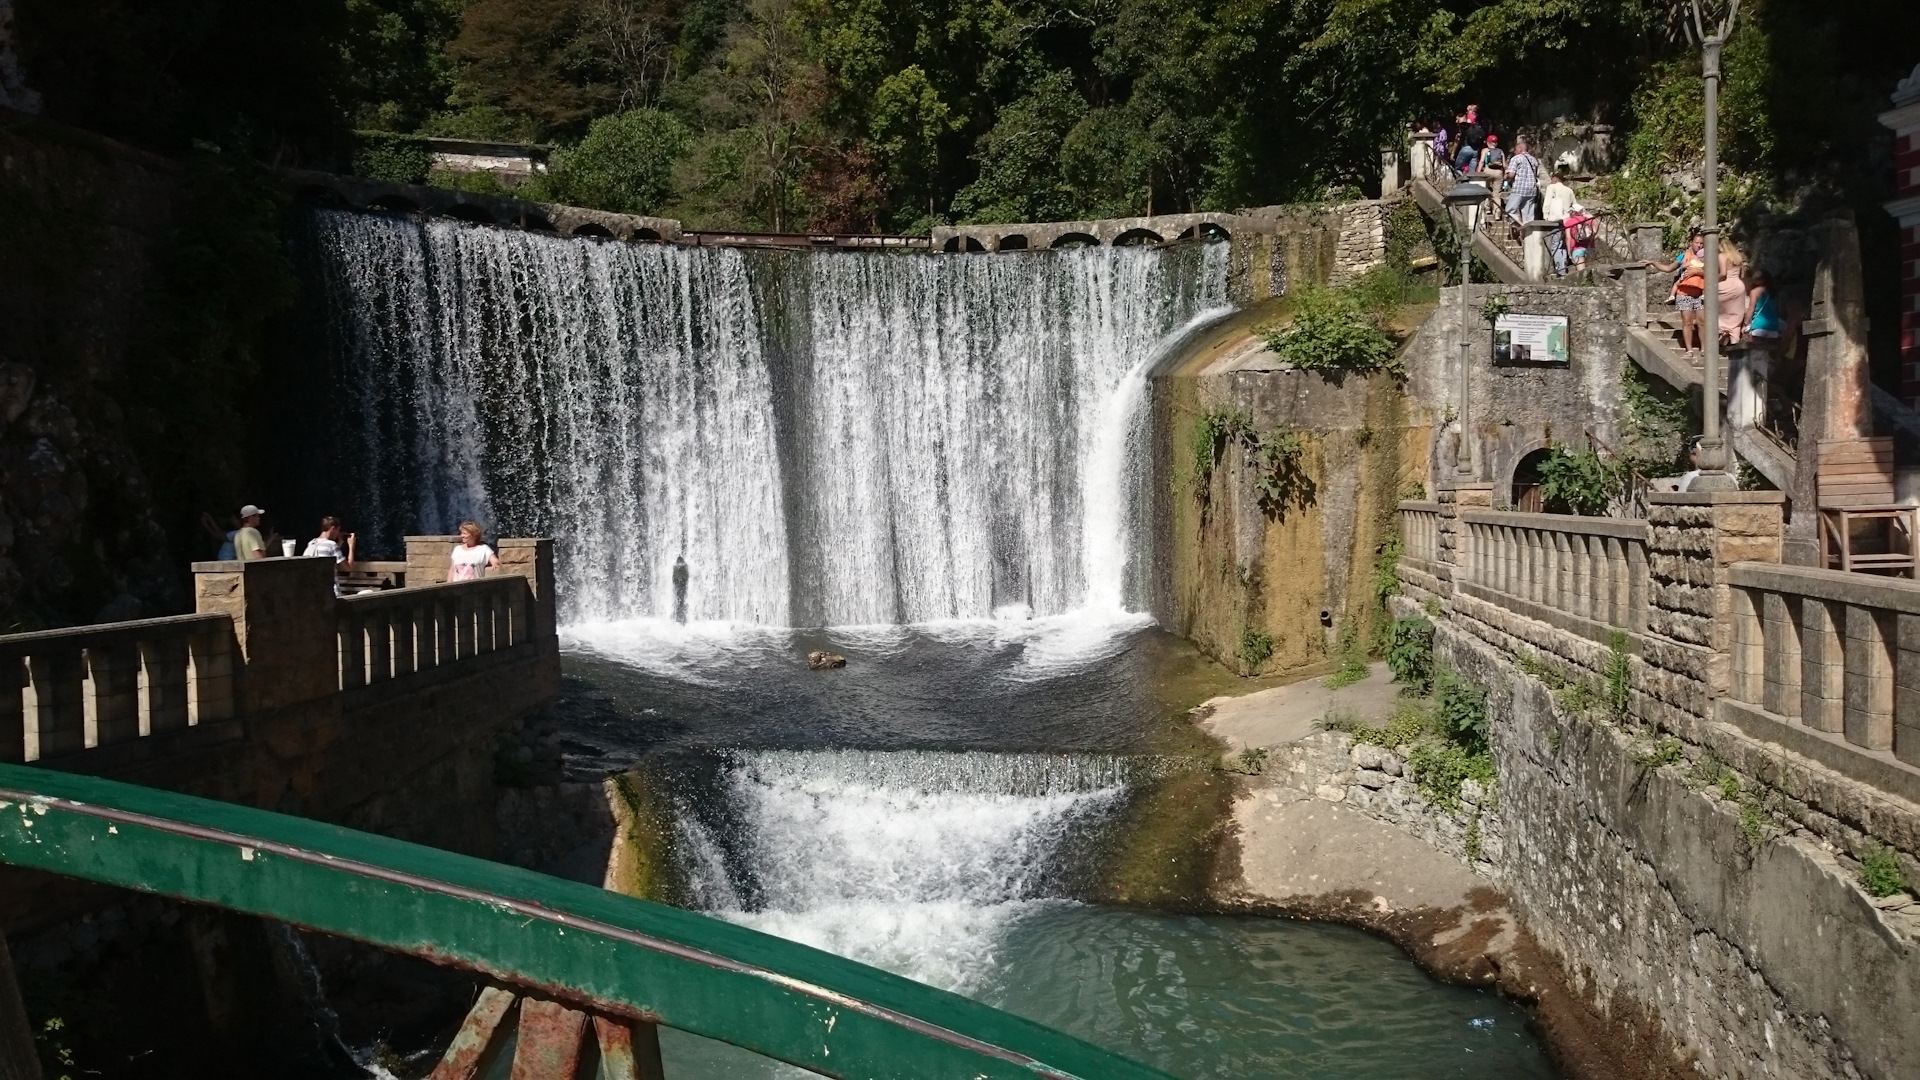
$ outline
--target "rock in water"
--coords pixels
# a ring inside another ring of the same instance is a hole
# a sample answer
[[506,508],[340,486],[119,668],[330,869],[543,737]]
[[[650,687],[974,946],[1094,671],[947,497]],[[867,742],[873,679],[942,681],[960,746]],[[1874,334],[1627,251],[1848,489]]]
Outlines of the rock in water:
[[845,667],[846,661],[844,656],[817,650],[809,653],[807,658],[808,668],[815,670]]

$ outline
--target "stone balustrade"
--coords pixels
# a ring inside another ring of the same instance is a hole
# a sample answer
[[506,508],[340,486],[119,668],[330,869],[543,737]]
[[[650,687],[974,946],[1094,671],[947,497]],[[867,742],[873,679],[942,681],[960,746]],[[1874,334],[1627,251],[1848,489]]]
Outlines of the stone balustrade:
[[336,608],[339,661],[339,689],[349,690],[381,683],[535,641],[531,619],[533,596],[525,577],[500,575],[474,581],[422,586],[364,594],[339,601]]
[[1872,773],[1876,784],[1920,800],[1920,775],[1890,782],[1889,777],[1908,771],[1871,767],[1871,762],[1920,766],[1920,583],[1822,569],[1740,562],[1731,567],[1730,686],[1721,700],[1723,718],[1854,774]]
[[1464,574],[1456,574],[1456,587],[1467,587],[1494,601],[1520,601],[1532,609],[1544,609],[1579,619],[1586,636],[1601,636],[1611,627],[1637,631],[1646,626],[1649,530],[1646,521],[1468,509],[1459,515],[1465,530]]
[[222,615],[189,615],[0,637],[0,761],[33,762],[230,718],[235,706],[231,620]]
[[1441,558],[1440,536],[1442,508],[1438,502],[1406,500],[1398,504],[1401,526],[1403,560],[1411,560],[1426,570]]

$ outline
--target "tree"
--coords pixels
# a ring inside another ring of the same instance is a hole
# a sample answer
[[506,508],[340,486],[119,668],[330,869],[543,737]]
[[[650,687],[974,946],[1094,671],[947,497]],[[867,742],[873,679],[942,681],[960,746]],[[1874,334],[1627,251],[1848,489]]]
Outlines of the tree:
[[693,139],[690,129],[675,116],[655,109],[636,109],[595,120],[578,146],[557,155],[551,173],[551,195],[559,201],[630,214],[659,214],[673,198],[673,170],[685,156]]

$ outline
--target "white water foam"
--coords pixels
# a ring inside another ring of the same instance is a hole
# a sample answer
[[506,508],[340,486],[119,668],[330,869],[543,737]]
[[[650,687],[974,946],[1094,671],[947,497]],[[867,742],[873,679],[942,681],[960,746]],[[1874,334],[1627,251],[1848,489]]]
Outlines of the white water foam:
[[961,993],[983,986],[1001,962],[997,945],[1015,921],[1041,903],[1058,902],[1055,875],[1074,835],[1118,805],[1133,766],[1123,758],[916,752],[768,752],[736,754],[725,784],[731,844],[720,844],[689,814],[680,814],[681,850],[698,906],[744,924]]

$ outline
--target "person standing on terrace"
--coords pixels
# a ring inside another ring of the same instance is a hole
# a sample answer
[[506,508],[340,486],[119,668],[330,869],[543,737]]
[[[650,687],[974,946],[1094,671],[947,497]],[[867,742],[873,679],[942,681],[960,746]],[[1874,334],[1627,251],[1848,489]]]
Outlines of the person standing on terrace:
[[234,556],[243,561],[265,558],[267,554],[266,545],[259,528],[262,522],[264,513],[263,509],[253,504],[248,504],[240,508],[238,515],[241,526],[233,536]]
[[472,521],[464,521],[459,525],[460,543],[451,552],[448,582],[478,580],[482,575],[482,570],[497,570],[500,564],[496,552],[483,542],[483,534],[479,525]]

